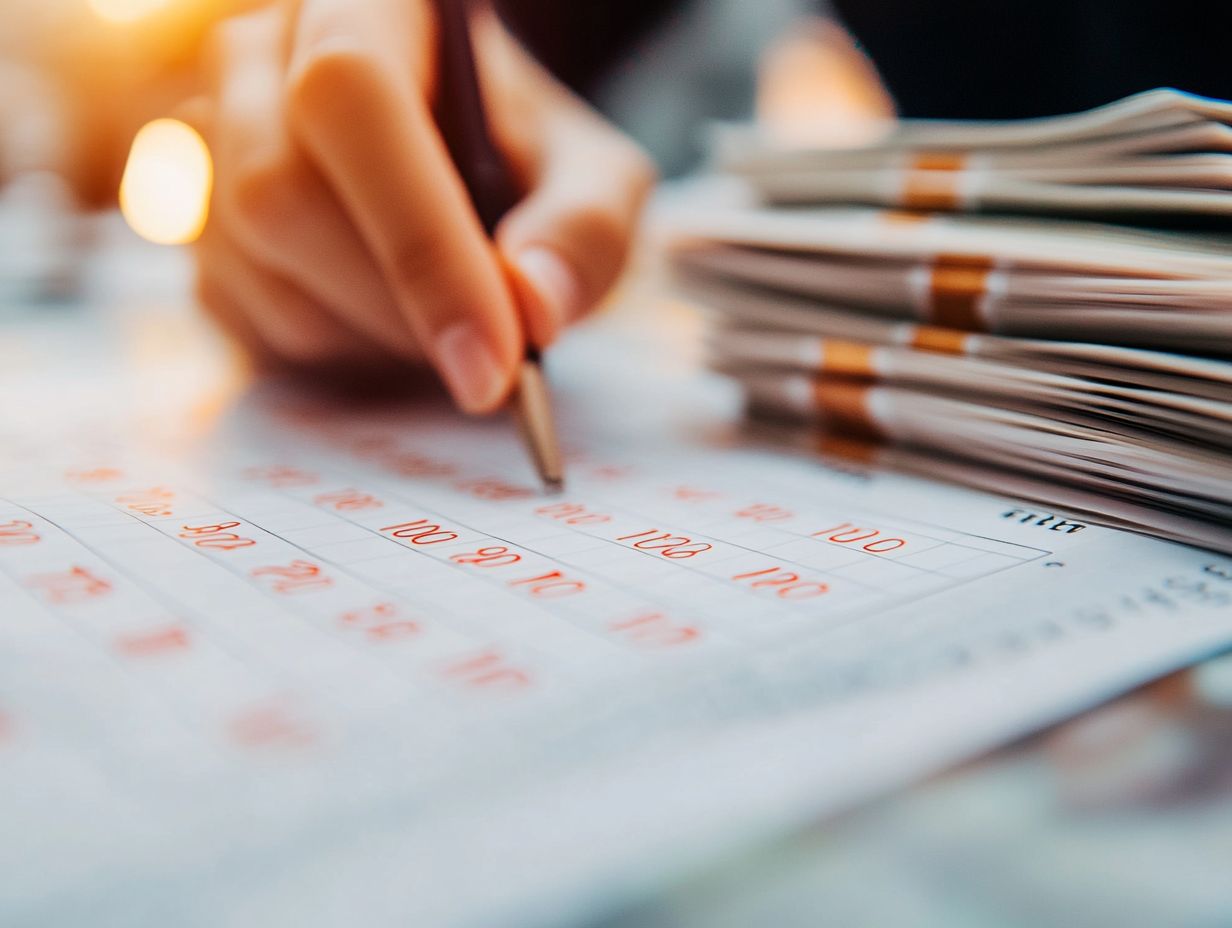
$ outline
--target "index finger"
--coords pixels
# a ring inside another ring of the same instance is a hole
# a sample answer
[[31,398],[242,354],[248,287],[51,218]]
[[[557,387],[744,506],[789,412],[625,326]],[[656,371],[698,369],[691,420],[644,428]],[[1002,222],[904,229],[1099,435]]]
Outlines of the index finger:
[[351,0],[303,0],[289,73],[291,127],[336,191],[388,279],[403,313],[460,406],[470,412],[490,412],[509,394],[524,344],[520,320],[497,258],[443,144],[428,105],[425,79],[432,33],[422,5],[396,0],[376,0],[357,5]]

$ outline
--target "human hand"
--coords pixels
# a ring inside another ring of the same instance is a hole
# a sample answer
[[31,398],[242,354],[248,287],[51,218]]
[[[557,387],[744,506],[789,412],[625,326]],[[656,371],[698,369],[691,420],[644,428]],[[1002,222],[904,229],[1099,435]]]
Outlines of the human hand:
[[432,5],[425,0],[301,0],[232,19],[218,27],[215,89],[204,125],[217,165],[211,221],[198,249],[200,299],[219,322],[262,359],[303,367],[368,367],[379,361],[429,361],[464,411],[479,413],[496,409],[510,389],[527,340],[542,348],[601,299],[623,266],[654,171],[639,150],[545,73],[489,13],[475,17],[474,41],[493,131],[526,195],[497,229],[495,246],[484,234],[433,119],[436,40]]

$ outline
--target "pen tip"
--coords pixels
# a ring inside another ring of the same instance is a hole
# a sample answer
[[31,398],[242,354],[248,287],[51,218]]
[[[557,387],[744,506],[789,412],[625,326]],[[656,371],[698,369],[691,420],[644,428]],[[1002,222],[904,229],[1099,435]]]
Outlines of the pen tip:
[[559,495],[563,493],[564,489],[564,480],[558,477],[544,478],[544,485],[546,492],[550,495]]

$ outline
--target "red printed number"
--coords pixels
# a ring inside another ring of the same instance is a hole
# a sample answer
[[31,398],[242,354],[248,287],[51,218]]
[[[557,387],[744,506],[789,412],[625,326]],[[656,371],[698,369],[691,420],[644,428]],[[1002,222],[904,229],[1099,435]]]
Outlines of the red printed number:
[[531,685],[531,678],[526,672],[512,666],[497,652],[489,651],[450,666],[443,672],[446,677],[462,683],[470,687],[484,689],[506,689],[521,690]]
[[280,489],[309,486],[318,482],[318,476],[295,467],[276,465],[267,467],[253,467],[246,469],[243,473],[244,477],[252,481],[264,483],[273,488]]
[[790,600],[802,600],[814,598],[829,593],[829,587],[823,583],[802,581],[798,575],[778,567],[773,567],[764,570],[733,576],[732,580],[739,583],[745,583],[751,588],[773,590],[779,598]]
[[590,512],[582,505],[570,503],[559,503],[536,508],[535,514],[563,522],[568,525],[583,525],[607,523],[611,521],[611,515]]
[[737,518],[747,519],[761,523],[784,521],[792,518],[795,513],[781,507],[767,504],[754,504],[735,513]]
[[631,643],[640,647],[655,648],[673,647],[695,642],[699,639],[701,634],[698,629],[673,623],[662,613],[653,613],[639,616],[633,619],[610,624],[609,629]]
[[694,542],[691,538],[660,532],[656,528],[638,533],[619,537],[618,541],[631,542],[633,547],[641,550],[656,551],[664,557],[672,559],[687,559],[713,549],[713,545],[702,542]]
[[190,647],[190,639],[186,629],[179,625],[154,631],[121,636],[116,641],[116,647],[123,654],[135,657],[151,657],[184,650]]
[[71,470],[66,473],[66,478],[71,481],[79,483],[103,483],[123,479],[124,473],[116,468],[103,467],[90,470]]
[[247,748],[295,749],[308,747],[316,741],[316,734],[307,723],[291,714],[288,710],[277,706],[262,706],[245,711],[232,718],[228,726],[228,732],[234,743]]
[[205,549],[229,551],[253,546],[257,543],[252,539],[241,537],[232,530],[242,525],[237,520],[213,525],[192,526],[184,525],[179,537],[193,542],[195,546]]
[[381,642],[390,642],[416,636],[422,632],[421,625],[402,616],[402,612],[396,604],[382,603],[372,607],[346,612],[339,618],[339,622],[343,627],[361,632],[371,640]]
[[26,582],[28,586],[41,592],[52,604],[65,605],[86,602],[107,595],[113,588],[111,583],[95,575],[85,568],[75,566],[67,571],[33,576]]
[[312,592],[318,592],[333,586],[333,579],[324,574],[320,566],[306,560],[296,560],[287,565],[271,566],[254,568],[250,573],[252,577],[266,583],[274,592],[285,595],[295,595]]
[[361,511],[382,508],[384,503],[372,495],[355,489],[347,489],[335,492],[320,494],[314,498],[314,503],[319,506],[331,508],[338,512]]
[[586,588],[582,581],[569,580],[561,571],[554,571],[537,577],[511,582],[510,587],[524,591],[537,598],[558,598],[583,592]]
[[9,522],[0,524],[0,547],[28,546],[38,543],[41,539],[30,522],[18,520],[14,520]]
[[520,554],[510,552],[507,547],[499,546],[485,547],[472,553],[454,555],[449,559],[453,562],[460,565],[487,568],[510,566],[523,560]]
[[862,544],[862,549],[871,553],[887,553],[905,547],[907,542],[900,538],[882,537],[880,530],[855,527],[850,523],[844,523],[829,529],[813,533],[812,537],[821,538],[832,543],[848,545]]
[[484,478],[476,480],[462,481],[455,484],[456,488],[479,499],[493,501],[502,501],[528,498],[535,495],[535,491],[525,487],[517,486],[495,478]]
[[155,487],[149,489],[132,492],[117,497],[116,502],[130,510],[145,515],[153,517],[167,517],[172,515],[171,502],[175,496],[173,492],[161,487]]
[[694,487],[686,486],[679,486],[674,489],[673,494],[676,499],[687,502],[695,502],[716,499],[722,495],[715,491],[699,489]]
[[411,522],[387,527],[380,529],[381,533],[386,533],[397,539],[405,540],[412,544],[423,546],[450,542],[459,539],[457,533],[445,530],[438,524],[434,524],[425,519],[421,519]]

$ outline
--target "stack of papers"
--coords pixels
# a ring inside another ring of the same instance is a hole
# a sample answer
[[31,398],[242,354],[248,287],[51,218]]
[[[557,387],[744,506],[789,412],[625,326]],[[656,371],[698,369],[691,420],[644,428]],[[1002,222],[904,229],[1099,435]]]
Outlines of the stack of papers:
[[1232,238],[1142,230],[1104,224],[1060,220],[919,214],[861,208],[778,209],[734,206],[693,211],[682,218],[675,253],[680,267],[702,277],[772,289],[831,305],[859,308],[876,317],[908,319],[953,329],[1168,349],[1204,355],[1232,356]]
[[[1111,523],[1226,551],[1232,548],[1232,238],[1220,235],[1166,232],[1063,218],[925,213],[846,206],[787,208],[777,204],[793,177],[818,179],[806,199],[825,200],[821,188],[855,170],[841,165],[874,158],[874,151],[787,154],[747,149],[736,165],[755,181],[757,198],[681,209],[672,222],[673,263],[686,294],[717,313],[710,340],[711,366],[740,380],[755,415],[808,425],[790,432],[844,451],[990,489],[1049,500]],[[959,141],[987,164],[1018,164],[1016,151],[1042,159],[1096,147],[1089,138],[1114,134],[1127,146],[1140,131],[1164,135],[1187,126],[1221,136],[1230,130],[1210,120],[1230,107],[1161,90],[1093,112],[1033,126],[904,126],[876,151],[906,151],[919,140]]]
[[1016,122],[950,122],[922,120],[900,122],[874,143],[855,148],[825,149],[785,146],[754,131],[732,131],[721,139],[720,161],[728,171],[746,176],[767,199],[782,203],[856,203],[936,210],[988,210],[1078,214],[1129,214],[1228,217],[1232,212],[1232,104],[1160,88],[1086,113]]

